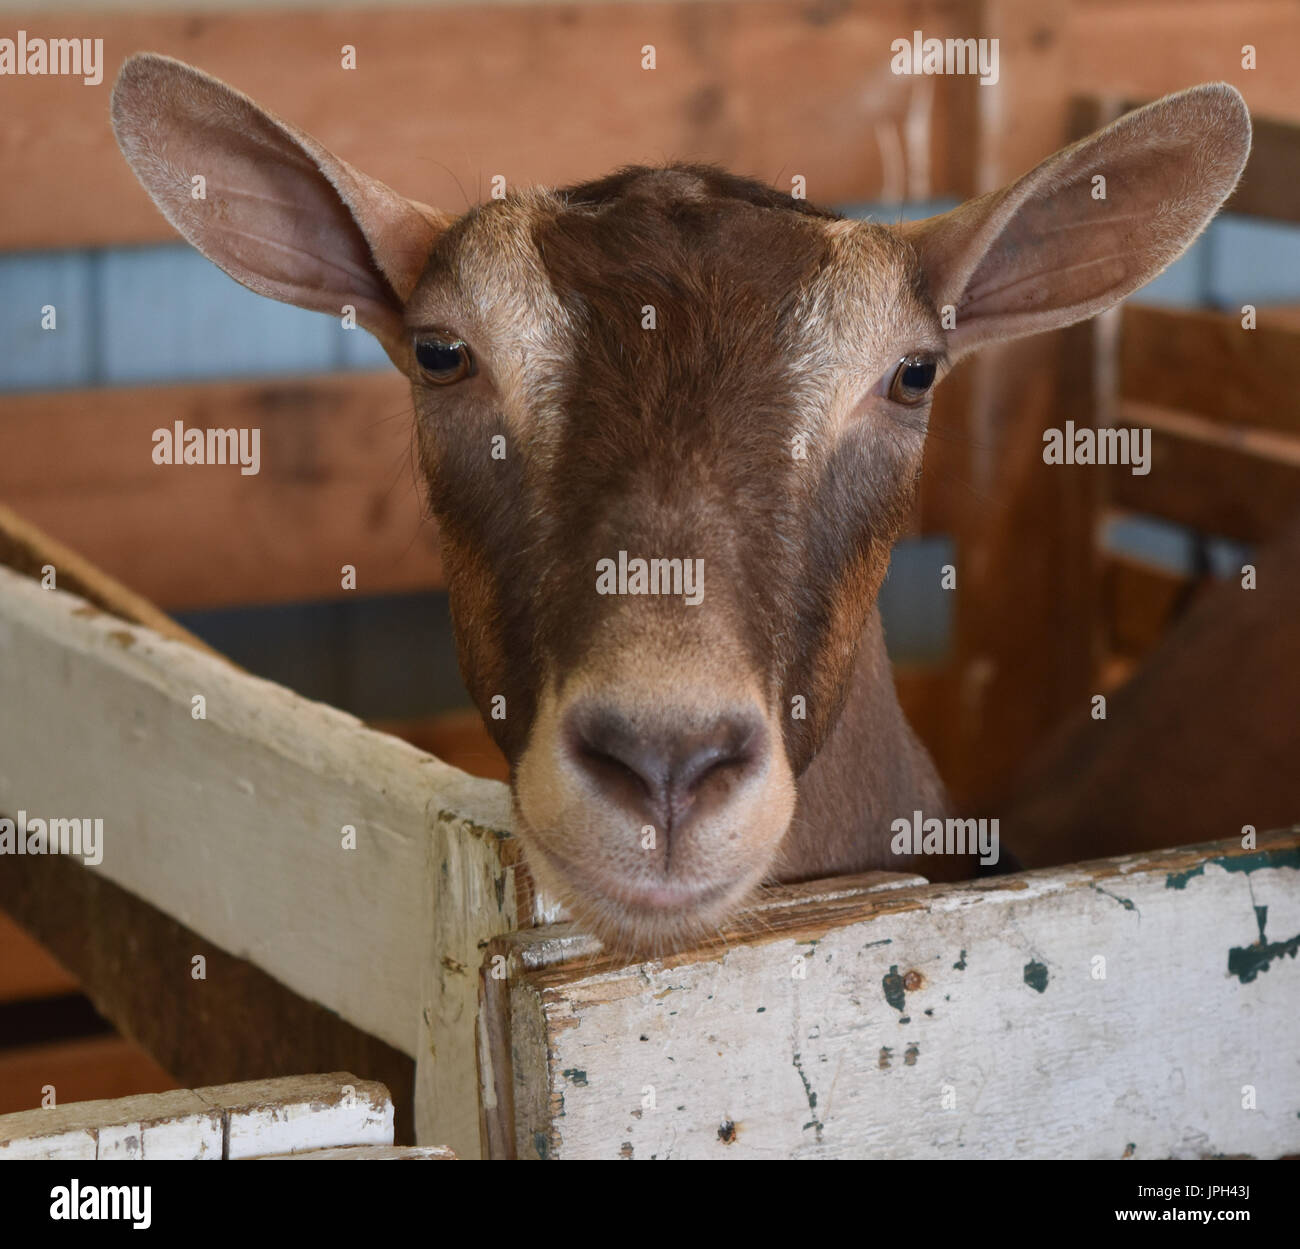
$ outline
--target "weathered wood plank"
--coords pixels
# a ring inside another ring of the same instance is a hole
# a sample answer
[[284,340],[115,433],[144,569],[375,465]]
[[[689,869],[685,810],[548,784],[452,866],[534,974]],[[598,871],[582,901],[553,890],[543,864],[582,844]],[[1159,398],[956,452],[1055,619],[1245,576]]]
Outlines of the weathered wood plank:
[[379,1083],[364,1081],[344,1071],[327,1075],[300,1076],[203,1088],[193,1091],[199,1102],[218,1111],[224,1134],[222,1158],[233,1160],[351,1145],[391,1145],[393,1141],[393,1106],[387,1090]]
[[[1200,1157],[1222,1154],[1276,1155],[1300,1150],[1300,1067],[1285,1062],[1300,994],[1300,832],[1264,835],[1252,851],[1230,842],[1028,873],[995,883],[907,888],[858,899],[853,906],[794,908],[762,935],[631,968],[591,957],[530,971],[517,955],[508,984],[516,1148],[523,1157]],[[554,938],[540,932],[516,934],[503,943],[517,951]]]
[[372,1160],[456,1160],[455,1152],[443,1147],[428,1146],[357,1145],[298,1152],[289,1154],[267,1156],[262,1160],[347,1160],[351,1161]]
[[1242,329],[1240,315],[1127,304],[1121,311],[1118,385],[1120,397],[1159,407],[1194,413],[1222,422],[1300,434],[1300,332],[1288,324],[1273,324],[1270,309],[1261,309],[1255,330]]
[[1180,523],[1200,532],[1259,544],[1277,535],[1300,509],[1300,438],[1224,425],[1202,418],[1131,402],[1122,404],[1118,423],[1124,427],[1151,428],[1151,468],[1147,475],[1135,475],[1128,466],[1108,466],[1096,471],[1104,475],[1108,500],[1118,507]]
[[[0,206],[0,249],[135,242],[170,237],[169,229],[131,178],[110,137],[107,95],[123,57],[142,48],[177,56],[227,80],[394,188],[442,208],[460,211],[468,197],[486,196],[490,178],[560,185],[595,176],[627,163],[683,159],[711,160],[771,180],[805,176],[810,197],[826,202],[874,199],[895,177],[877,136],[886,128],[905,166],[895,191],[921,198],[951,189],[949,169],[967,160],[969,114],[952,103],[966,90],[961,78],[901,77],[890,72],[890,40],[918,25],[933,35],[974,33],[963,22],[966,4],[859,0],[828,6],[781,0],[712,3],[476,5],[323,10],[305,22],[300,13],[253,10],[199,14],[97,14],[94,33],[105,40],[104,82],[97,88],[56,76],[12,78],[6,87],[25,121],[0,133],[7,192]],[[48,38],[86,36],[85,22],[74,15],[13,13],[8,24]],[[343,46],[356,46],[357,69],[340,69]],[[646,44],[656,49],[656,68],[641,68]],[[922,142],[902,142],[908,121]]]
[[[82,555],[45,533],[27,519],[0,502],[0,565],[43,581],[46,568],[53,568],[53,588],[74,593],[100,609],[121,619],[144,625],[160,635],[181,641],[218,658],[217,653],[145,598],[119,583]],[[0,406],[0,423],[3,419],[3,410]]]
[[164,1159],[221,1159],[223,1143],[222,1111],[189,1089],[117,1099],[74,1103],[0,1116],[0,1159],[39,1158]]
[[[144,597],[169,609],[342,597],[342,567],[355,566],[357,591],[368,594],[431,588],[443,583],[434,526],[426,522],[415,467],[409,386],[395,371],[280,381],[224,383],[30,394],[0,398],[0,494],[22,514]],[[187,429],[259,429],[260,469],[246,476],[234,465],[157,465],[152,460],[154,430],[172,430],[178,420]]]
[[0,1116],[0,1158],[92,1158],[100,1160],[228,1160],[355,1147],[392,1148],[394,1108],[386,1087],[343,1072],[291,1077],[70,1104]]
[[[513,864],[507,861],[509,810],[504,786],[468,777],[395,739],[366,729],[353,718],[246,675],[190,647],[99,613],[83,602],[0,568],[0,698],[25,714],[0,720],[0,812],[103,819],[103,860],[79,870],[99,873],[359,1028],[411,1055],[426,1048],[420,1033],[439,1015],[438,985],[422,998],[425,957],[468,959],[478,943],[518,923]],[[443,1034],[435,1023],[443,1092],[431,1123],[453,1110],[477,1132],[472,1028]],[[428,866],[455,860],[454,886],[435,897]],[[482,883],[470,908],[460,881]],[[4,874],[19,872],[25,860],[6,855]],[[206,719],[193,718],[193,698],[206,699]],[[179,961],[174,973],[183,983],[194,971]],[[435,1139],[466,1151],[450,1132]]]
[[[439,808],[461,813],[484,827],[505,829],[509,819],[504,787],[474,780],[386,735],[372,733],[351,717],[244,674],[191,648],[98,613],[73,596],[50,591],[0,568],[0,691],[26,714],[0,723],[0,810],[103,818],[103,862],[94,869],[179,918],[233,953],[247,956],[290,986],[409,1053],[414,1052],[416,1016],[409,994],[419,975],[411,938],[420,931],[424,853]],[[205,869],[194,873],[177,842],[197,854]],[[194,697],[206,699],[206,718],[194,719]],[[343,848],[346,828],[356,828],[356,850]],[[290,893],[303,901],[291,915],[282,904]],[[303,926],[301,909],[328,922]],[[382,927],[363,921],[384,914]]]

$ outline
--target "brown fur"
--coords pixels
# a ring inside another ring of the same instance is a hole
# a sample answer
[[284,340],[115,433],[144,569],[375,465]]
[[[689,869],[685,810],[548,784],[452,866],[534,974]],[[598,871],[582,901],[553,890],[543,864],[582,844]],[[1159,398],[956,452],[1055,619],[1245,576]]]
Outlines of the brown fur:
[[[920,469],[929,403],[905,404],[889,388],[902,358],[917,355],[943,365],[982,343],[1067,324],[1105,308],[1165,267],[1196,235],[1235,183],[1249,147],[1249,117],[1233,88],[1206,86],[1160,101],[1054,157],[1010,187],[935,219],[896,230],[842,219],[752,181],[704,166],[634,167],[566,191],[518,190],[453,222],[373,181],[230,88],[178,62],[147,55],[128,60],[113,94],[114,127],[128,161],[177,229],[242,283],[271,296],[333,313],[351,305],[413,382],[423,467],[440,529],[465,682],[510,762],[517,826],[536,874],[606,941],[639,951],[662,951],[708,933],[775,871],[787,879],[905,864],[889,854],[889,823],[916,810],[942,815],[942,786],[898,709],[874,603]],[[630,557],[703,560],[703,601],[597,595],[597,560]],[[437,331],[469,343],[478,373],[447,386],[423,376],[415,345]],[[1098,168],[1110,175],[1111,198],[1098,204],[1087,192]],[[206,201],[187,197],[193,172],[210,178]]]

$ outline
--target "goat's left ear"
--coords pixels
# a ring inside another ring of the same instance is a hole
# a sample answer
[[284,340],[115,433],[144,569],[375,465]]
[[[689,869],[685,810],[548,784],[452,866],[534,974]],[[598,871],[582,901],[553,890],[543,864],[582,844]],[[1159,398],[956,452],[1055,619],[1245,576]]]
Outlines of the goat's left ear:
[[1122,117],[1107,128],[1060,151],[1010,186],[969,202],[948,213],[898,228],[917,251],[934,306],[955,308],[954,328],[948,331],[949,357],[955,359],[982,345],[1072,324],[1105,310],[1156,276],[1190,245],[1237,184],[1251,146],[1250,118],[1241,94],[1229,84],[1207,84],[1166,97]]
[[[306,135],[215,78],[172,58],[146,53],[130,57],[123,66],[112,96],[113,129],[128,163],[165,216],[190,243],[239,282],[262,295],[338,316],[346,304],[355,307],[359,323],[376,335],[398,367],[406,370],[410,349],[402,312],[440,235],[451,219],[360,173]],[[203,193],[196,198],[196,175],[203,175]]]

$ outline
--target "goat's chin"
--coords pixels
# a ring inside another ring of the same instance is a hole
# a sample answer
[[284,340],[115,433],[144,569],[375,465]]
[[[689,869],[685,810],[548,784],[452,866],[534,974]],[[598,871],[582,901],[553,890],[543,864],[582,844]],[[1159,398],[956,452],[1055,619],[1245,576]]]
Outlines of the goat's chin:
[[744,927],[747,909],[773,865],[781,837],[776,837],[770,849],[749,860],[743,873],[722,879],[703,878],[686,883],[628,877],[605,870],[591,870],[562,860],[528,825],[516,808],[516,824],[532,879],[546,900],[561,903],[578,928],[596,937],[611,956],[629,958],[660,958],[719,939],[727,928]]

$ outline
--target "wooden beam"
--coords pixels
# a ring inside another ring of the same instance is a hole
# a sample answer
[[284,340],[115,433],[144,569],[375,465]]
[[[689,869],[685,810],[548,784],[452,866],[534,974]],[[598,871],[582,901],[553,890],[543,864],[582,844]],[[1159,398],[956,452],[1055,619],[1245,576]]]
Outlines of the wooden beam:
[[393,1105],[386,1087],[343,1071],[325,1075],[303,1075],[68,1104],[0,1116],[0,1159],[193,1160],[236,1160],[346,1147],[393,1147]]
[[1122,398],[1196,414],[1235,425],[1265,428],[1300,436],[1300,333],[1291,324],[1274,324],[1269,308],[1259,309],[1257,329],[1244,330],[1239,315],[1127,304],[1121,311],[1118,390]]
[[[100,875],[181,921],[209,941],[408,1055],[438,1047],[437,1085],[426,1124],[453,1123],[452,1131],[432,1143],[477,1149],[473,1027],[456,1027],[477,988],[452,975],[426,983],[424,959],[465,965],[480,942],[519,922],[506,787],[466,776],[398,740],[366,729],[350,716],[293,695],[184,645],[90,610],[83,601],[0,568],[0,687],[6,705],[24,707],[24,716],[0,718],[0,812],[103,820],[102,863],[75,869]],[[5,876],[22,876],[41,856],[5,856]],[[457,1121],[470,1124],[465,1147],[453,1134]],[[180,962],[172,971],[180,987],[192,971]],[[206,700],[206,719],[193,716],[198,694]]]
[[[528,978],[559,964],[574,969],[600,967],[640,975],[647,965],[626,967],[623,959],[603,953],[598,942],[566,923],[523,930],[489,943],[479,971],[479,1074],[484,1156],[489,1158],[548,1157],[549,1146],[536,1140],[523,1143],[515,1107],[546,1101],[549,1078],[545,1071],[546,1038],[528,1004],[519,1015],[520,993]],[[923,877],[906,873],[870,872],[852,876],[771,887],[746,913],[732,920],[719,935],[718,949],[744,948],[756,941],[766,941],[781,933],[801,932],[809,914],[815,911],[821,921],[830,922],[857,914],[877,897],[895,897],[926,883]],[[683,952],[649,966],[679,967],[693,963],[700,952]]]
[[[30,394],[0,398],[0,493],[15,509],[112,576],[167,610],[342,597],[342,565],[353,564],[362,594],[431,588],[442,584],[435,529],[424,520],[421,490],[416,478],[409,385],[394,371],[304,379]],[[154,429],[171,430],[178,420],[187,428],[260,429],[261,471],[246,476],[233,465],[157,465],[152,459]],[[68,587],[80,592],[92,587],[84,579]]]
[[[1289,1047],[1300,984],[1300,832],[1268,835],[1249,851],[1234,841],[1027,873],[991,885],[925,886],[866,895],[850,905],[813,901],[745,940],[628,968],[601,957],[568,958],[563,938],[545,931],[521,932],[499,943],[511,960],[497,1008],[509,1019],[514,1152],[527,1158],[989,1158],[1278,1156],[1300,1151],[1300,1068],[1277,1059]],[[1262,1100],[1243,1112],[1245,1085]]]
[[1212,421],[1138,403],[1122,404],[1118,423],[1125,427],[1151,428],[1151,469],[1147,475],[1135,475],[1127,465],[1104,467],[1108,499],[1121,508],[1170,520],[1206,534],[1259,543],[1275,537],[1300,510],[1300,439],[1226,427]]
[[[966,91],[960,77],[897,76],[890,71],[890,41],[918,25],[931,35],[970,35],[963,4],[865,0],[813,6],[797,1],[661,3],[400,6],[296,12],[98,13],[93,34],[104,39],[104,80],[97,88],[58,76],[11,78],[6,95],[26,120],[6,133],[6,194],[0,202],[0,250],[153,241],[174,236],[128,172],[108,129],[108,91],[124,57],[142,48],[173,55],[222,77],[398,191],[457,212],[488,193],[490,178],[558,186],[600,175],[627,163],[706,159],[789,188],[793,175],[804,175],[809,197],[824,203],[875,199],[893,178],[884,171],[897,155],[909,177],[896,188],[944,195],[970,152],[969,113],[953,105]],[[88,34],[80,15],[11,12],[8,24],[51,39]],[[343,45],[356,47],[356,69],[341,69]],[[655,47],[655,69],[641,68],[646,45]]]
[[[61,856],[30,857],[0,872],[0,903],[73,972],[96,1007],[128,1039],[108,1038],[27,1049],[24,1063],[0,1062],[6,1080],[23,1087],[23,1101],[12,1110],[38,1107],[43,1084],[54,1084],[60,1101],[299,1074],[306,1070],[346,1069],[382,1083],[392,1092],[398,1141],[414,1140],[414,1063],[409,1055],[341,1019],[336,1013],[291,991],[247,959],[236,957],[97,872]],[[193,979],[194,959],[202,959],[203,979]]]

